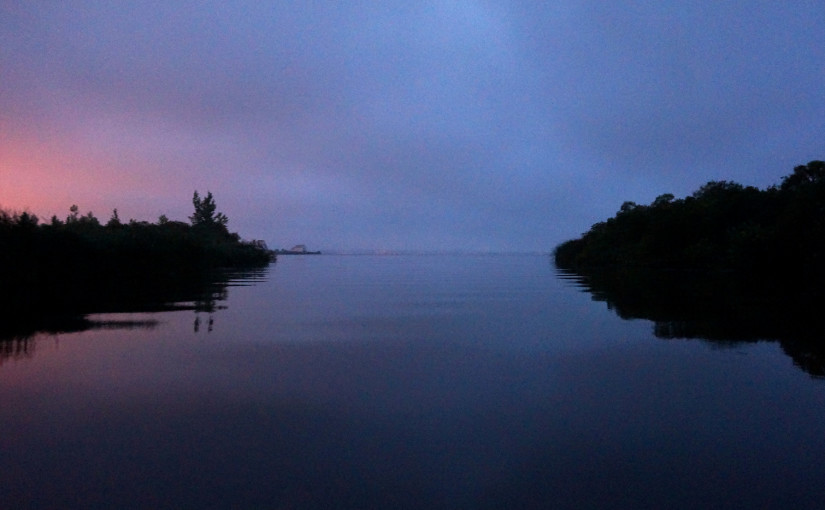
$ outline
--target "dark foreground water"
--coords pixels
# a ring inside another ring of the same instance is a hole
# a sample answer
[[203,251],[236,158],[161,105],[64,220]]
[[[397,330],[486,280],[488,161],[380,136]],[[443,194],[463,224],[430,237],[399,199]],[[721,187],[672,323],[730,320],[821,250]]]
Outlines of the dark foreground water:
[[559,278],[546,256],[285,256],[255,279],[234,281],[221,300],[174,312],[91,315],[75,332],[23,334],[0,343],[0,508],[809,508],[825,506],[825,382],[800,368],[777,341],[715,343],[657,337],[648,320],[623,320],[568,278]]

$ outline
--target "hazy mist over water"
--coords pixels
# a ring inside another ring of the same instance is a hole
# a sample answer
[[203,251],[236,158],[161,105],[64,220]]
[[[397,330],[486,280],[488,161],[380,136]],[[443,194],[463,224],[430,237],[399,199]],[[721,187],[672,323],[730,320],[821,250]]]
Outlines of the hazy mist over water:
[[718,507],[817,508],[825,496],[825,384],[800,370],[775,342],[719,343],[657,338],[650,320],[624,320],[568,277],[559,277],[547,255],[358,255],[282,256],[267,271],[234,279],[213,304],[180,311],[92,315],[90,329],[4,341],[0,359],[0,469],[5,481],[0,507],[33,508],[71,507],[466,508],[681,508]]

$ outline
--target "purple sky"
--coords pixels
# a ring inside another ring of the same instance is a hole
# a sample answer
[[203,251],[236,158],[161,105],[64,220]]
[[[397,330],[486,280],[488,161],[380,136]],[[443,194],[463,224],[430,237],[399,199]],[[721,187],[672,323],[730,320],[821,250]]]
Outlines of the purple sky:
[[41,2],[0,0],[0,207],[65,217],[72,203],[106,221],[116,207],[122,219],[156,220],[160,214],[184,221],[191,212],[192,191],[212,191],[232,230],[280,248],[304,243],[311,249],[547,251],[616,212],[625,199],[647,204],[662,192],[684,197],[709,180],[730,180],[762,187],[777,183],[797,165],[825,157],[825,3],[818,1],[661,1],[249,2],[101,1]]

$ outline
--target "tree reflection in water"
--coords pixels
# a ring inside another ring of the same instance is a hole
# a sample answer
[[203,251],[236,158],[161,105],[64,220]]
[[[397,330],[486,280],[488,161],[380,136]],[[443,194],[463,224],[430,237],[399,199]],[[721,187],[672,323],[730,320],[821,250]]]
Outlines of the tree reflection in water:
[[[11,359],[25,359],[34,355],[38,334],[54,335],[104,329],[154,329],[159,323],[155,320],[110,320],[105,318],[108,313],[149,313],[192,310],[196,315],[194,328],[197,333],[201,324],[200,313],[207,314],[206,322],[207,332],[212,332],[216,312],[226,307],[220,303],[227,301],[229,286],[250,285],[266,278],[267,268],[260,269],[225,271],[212,273],[207,277],[185,280],[177,280],[168,285],[161,281],[145,281],[138,287],[126,286],[106,294],[75,302],[72,310],[38,310],[27,313],[3,313],[0,320],[0,365]],[[93,319],[88,318],[93,314],[103,314]]]
[[91,330],[136,329],[154,329],[159,323],[155,320],[91,320],[83,316],[69,316],[67,317],[47,319],[45,323],[27,323],[15,329],[0,329],[0,365],[11,359],[29,358],[33,356],[36,348],[38,334],[46,334],[54,336],[59,334],[79,332]]
[[591,294],[593,300],[605,302],[608,308],[624,319],[644,319],[652,321],[654,336],[664,339],[699,339],[719,345],[735,345],[743,342],[778,341],[784,352],[792,358],[795,365],[815,378],[825,378],[825,318],[821,313],[825,300],[825,295],[820,291],[812,291],[810,285],[797,285],[793,282],[774,279],[770,285],[760,278],[730,274],[710,276],[698,272],[633,270],[597,270],[580,273],[558,269],[558,275],[580,289]]

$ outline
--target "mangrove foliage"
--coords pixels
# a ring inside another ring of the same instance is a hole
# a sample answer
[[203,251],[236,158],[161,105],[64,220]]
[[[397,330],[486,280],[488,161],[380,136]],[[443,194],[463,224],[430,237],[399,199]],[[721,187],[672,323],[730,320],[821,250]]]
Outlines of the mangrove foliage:
[[625,201],[613,218],[595,224],[579,238],[564,242],[555,248],[554,257],[557,267],[586,273],[596,268],[637,268],[692,271],[704,273],[721,272],[763,277],[770,280],[822,282],[825,275],[825,162],[813,161],[805,165],[798,166],[778,184],[763,190],[729,181],[710,181],[686,198],[678,199],[671,194],[660,195],[648,206]]
[[155,223],[133,220],[122,222],[116,209],[104,224],[90,212],[83,216],[74,204],[65,220],[53,216],[49,222],[41,222],[34,214],[0,211],[0,283],[4,291],[0,297],[0,309],[7,315],[44,309],[68,312],[115,307],[114,303],[144,295],[163,300],[163,295],[173,295],[197,281],[209,279],[211,273],[221,268],[258,267],[268,265],[273,255],[261,241],[245,241],[227,229],[228,217],[217,211],[212,193],[202,197],[195,191],[193,198],[194,211],[189,223],[173,221],[162,215]]

